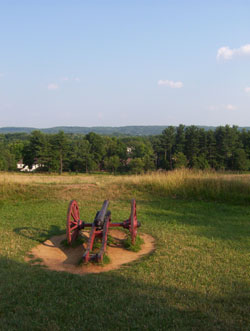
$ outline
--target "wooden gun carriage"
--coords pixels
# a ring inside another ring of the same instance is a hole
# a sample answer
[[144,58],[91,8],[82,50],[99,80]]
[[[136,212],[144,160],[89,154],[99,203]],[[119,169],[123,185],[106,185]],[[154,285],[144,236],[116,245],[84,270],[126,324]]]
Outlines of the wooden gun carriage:
[[[87,263],[91,260],[102,262],[105,251],[106,251],[108,234],[109,228],[120,227],[124,228],[129,230],[131,238],[132,245],[136,244],[135,243],[137,232],[137,228],[141,226],[140,222],[137,220],[136,211],[136,202],[134,198],[131,202],[131,210],[130,215],[128,219],[122,222],[114,223],[111,222],[111,213],[108,209],[109,201],[105,200],[100,211],[97,212],[93,223],[86,223],[82,220],[80,218],[79,208],[76,200],[72,200],[69,205],[68,209],[67,218],[67,240],[68,244],[72,244],[78,237],[80,233],[80,231],[88,227],[91,228],[87,245],[87,247],[83,255],[83,262]],[[92,254],[92,250],[95,238],[101,238],[101,247],[98,253]]]

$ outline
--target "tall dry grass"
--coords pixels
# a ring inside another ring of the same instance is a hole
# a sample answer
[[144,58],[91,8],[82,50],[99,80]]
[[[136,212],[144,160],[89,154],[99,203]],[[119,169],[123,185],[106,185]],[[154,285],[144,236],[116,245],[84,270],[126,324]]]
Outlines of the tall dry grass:
[[230,174],[213,172],[197,171],[185,169],[166,172],[153,172],[148,174],[128,176],[121,178],[117,177],[114,181],[119,182],[121,186],[130,186],[144,191],[153,196],[170,196],[176,198],[222,201],[234,203],[250,203],[250,175]]
[[54,191],[60,191],[63,199],[63,193],[68,198],[76,191],[78,196],[90,194],[94,196],[98,193],[109,198],[125,194],[131,195],[135,192],[140,192],[150,199],[159,196],[167,196],[175,198],[206,200],[221,201],[233,203],[250,203],[250,175],[243,175],[212,172],[196,171],[184,169],[168,172],[155,172],[139,175],[126,175],[122,176],[81,174],[75,175],[64,174],[62,175],[30,174],[8,173],[0,173],[0,197],[12,197],[16,195],[31,197],[38,192],[45,196]]
[[98,183],[103,180],[106,176],[98,175],[78,174],[79,175],[71,174],[65,174],[59,175],[55,174],[29,173],[18,173],[4,172],[0,172],[0,184],[5,185],[12,184],[10,183],[26,185],[39,184],[78,184],[83,183],[94,184]]
[[0,200],[9,199],[13,200],[28,199],[44,199],[48,198],[53,199],[69,200],[74,198],[77,199],[82,199],[84,198],[93,200],[94,199],[110,199],[115,196],[119,195],[119,189],[112,184],[115,176],[104,174],[69,174],[65,173],[61,175],[54,174],[24,173],[16,173],[0,172]]

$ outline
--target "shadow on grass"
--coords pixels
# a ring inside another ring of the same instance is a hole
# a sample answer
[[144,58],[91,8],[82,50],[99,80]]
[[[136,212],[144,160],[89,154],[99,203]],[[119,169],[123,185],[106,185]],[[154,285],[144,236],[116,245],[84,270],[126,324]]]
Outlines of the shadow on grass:
[[41,243],[55,235],[60,235],[65,233],[65,230],[60,229],[60,227],[55,225],[51,225],[49,229],[43,229],[35,227],[23,227],[15,228],[13,231],[17,234],[23,237],[40,242],[42,242]]
[[249,321],[247,296],[244,283],[240,292],[238,287],[236,292],[224,297],[206,296],[202,294],[169,286],[156,285],[149,281],[145,282],[132,279],[128,276],[123,276],[119,273],[112,272],[93,275],[78,276],[45,270],[40,267],[19,263],[1,257],[0,262],[0,330],[167,330],[247,330]]
[[204,236],[209,239],[221,239],[225,241],[232,241],[239,244],[249,250],[250,224],[250,206],[242,206],[230,205],[222,203],[207,202],[201,201],[189,201],[166,198],[148,202],[141,201],[141,217],[159,226],[184,225],[189,226],[191,233]]

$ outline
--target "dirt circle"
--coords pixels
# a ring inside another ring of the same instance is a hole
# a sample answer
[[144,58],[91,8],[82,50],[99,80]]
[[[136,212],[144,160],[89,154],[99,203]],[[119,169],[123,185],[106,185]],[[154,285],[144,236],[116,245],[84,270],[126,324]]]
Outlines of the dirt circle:
[[[140,233],[140,236],[144,241],[139,252],[132,252],[125,249],[121,245],[109,246],[107,250],[107,254],[110,259],[110,263],[102,266],[91,263],[84,265],[79,265],[79,262],[84,252],[83,244],[74,248],[61,246],[61,242],[67,237],[65,235],[55,236],[41,244],[33,248],[26,259],[30,263],[43,265],[51,270],[63,271],[75,274],[100,273],[120,268],[123,265],[136,260],[150,253],[154,250],[154,238],[149,235]],[[119,230],[111,230],[109,233],[115,240],[120,241],[124,240],[127,234]],[[88,232],[84,232],[84,235],[88,236]]]

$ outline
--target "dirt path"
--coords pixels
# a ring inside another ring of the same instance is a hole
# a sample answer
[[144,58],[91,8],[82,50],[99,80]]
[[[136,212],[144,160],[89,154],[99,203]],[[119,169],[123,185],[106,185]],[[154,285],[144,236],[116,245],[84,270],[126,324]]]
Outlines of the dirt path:
[[[154,238],[146,234],[140,234],[140,236],[144,241],[142,248],[139,252],[132,252],[125,249],[121,245],[109,246],[107,252],[107,254],[111,261],[108,265],[101,266],[90,263],[87,265],[78,265],[84,251],[84,247],[81,245],[75,248],[68,248],[64,247],[60,244],[63,239],[65,239],[65,235],[55,236],[41,244],[33,248],[29,255],[33,257],[27,257],[25,261],[31,262],[37,259],[38,263],[47,267],[52,270],[60,271],[64,271],[75,274],[98,273],[112,270],[120,268],[124,264],[131,262],[140,258],[143,256],[148,254],[154,250]],[[125,233],[119,230],[111,230],[110,235],[119,242],[125,239]],[[88,237],[88,233],[83,232]],[[42,263],[38,261],[42,259]]]

